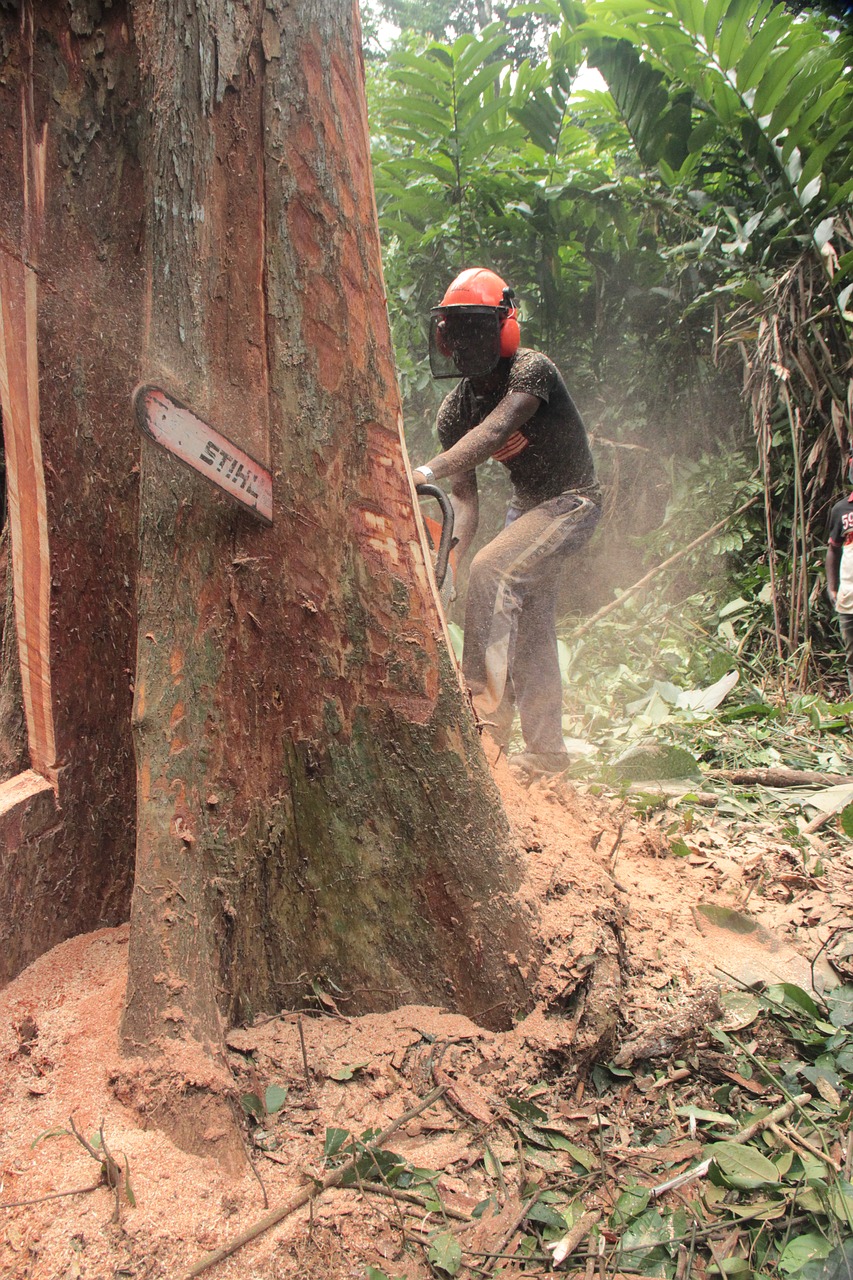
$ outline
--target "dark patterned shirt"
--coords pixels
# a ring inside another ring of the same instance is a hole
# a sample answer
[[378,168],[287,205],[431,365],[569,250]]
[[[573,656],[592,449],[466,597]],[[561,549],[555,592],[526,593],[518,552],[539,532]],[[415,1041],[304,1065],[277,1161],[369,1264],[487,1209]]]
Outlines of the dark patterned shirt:
[[502,359],[499,366],[499,378],[495,386],[480,396],[476,395],[469,379],[463,378],[442,402],[437,415],[437,430],[442,449],[448,450],[471,429],[481,423],[510,392],[523,392],[534,396],[541,402],[535,414],[492,455],[507,467],[514,489],[513,506],[523,512],[568,490],[575,491],[599,504],[600,491],[584,424],[559,371],[552,361],[538,352],[521,348],[514,357]]
[[844,615],[853,615],[853,493],[836,503],[831,509],[829,525],[829,542],[833,547],[841,549],[840,568],[840,575],[836,605],[837,612]]

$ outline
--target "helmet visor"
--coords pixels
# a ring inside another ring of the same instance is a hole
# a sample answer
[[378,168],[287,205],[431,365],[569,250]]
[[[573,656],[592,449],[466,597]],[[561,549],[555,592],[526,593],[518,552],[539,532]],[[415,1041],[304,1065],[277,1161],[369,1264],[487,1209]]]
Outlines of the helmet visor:
[[434,378],[486,376],[496,368],[500,357],[500,318],[498,309],[493,307],[458,306],[443,309],[436,308],[431,317],[429,344],[430,367]]

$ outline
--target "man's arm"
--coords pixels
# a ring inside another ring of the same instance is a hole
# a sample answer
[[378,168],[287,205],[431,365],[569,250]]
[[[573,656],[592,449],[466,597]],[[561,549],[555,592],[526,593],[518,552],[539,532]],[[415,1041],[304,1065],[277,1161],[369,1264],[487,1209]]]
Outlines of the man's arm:
[[510,392],[482,422],[470,430],[452,447],[431,459],[426,465],[432,472],[436,480],[474,471],[477,466],[484,462],[534,415],[541,403],[540,398],[525,392]]
[[830,542],[827,551],[825,567],[828,593],[831,604],[835,607],[840,583],[840,571],[842,547],[837,546]]
[[460,565],[470,549],[477,530],[479,517],[479,504],[476,474],[473,470],[455,476],[451,485],[454,513],[454,533],[457,540],[456,547],[457,563]]

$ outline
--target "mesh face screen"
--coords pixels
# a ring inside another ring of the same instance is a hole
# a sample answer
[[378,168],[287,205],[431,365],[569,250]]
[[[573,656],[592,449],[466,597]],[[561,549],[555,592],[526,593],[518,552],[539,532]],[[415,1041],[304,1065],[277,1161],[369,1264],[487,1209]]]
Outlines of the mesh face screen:
[[435,378],[484,376],[496,369],[500,356],[500,322],[496,308],[471,306],[436,310],[431,317],[429,351],[431,371]]

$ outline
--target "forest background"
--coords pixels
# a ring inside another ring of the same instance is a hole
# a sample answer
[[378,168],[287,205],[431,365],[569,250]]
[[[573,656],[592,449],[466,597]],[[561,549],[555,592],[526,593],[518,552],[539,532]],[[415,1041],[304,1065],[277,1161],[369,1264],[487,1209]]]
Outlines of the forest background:
[[[843,452],[851,433],[851,336],[853,280],[851,25],[845,4],[798,10],[766,0],[549,0],[517,6],[385,0],[365,17],[374,170],[386,278],[410,453],[415,461],[434,454],[434,413],[449,384],[432,382],[426,357],[426,322],[451,278],[466,265],[488,264],[512,283],[522,304],[523,344],[544,350],[560,365],[587,422],[606,493],[605,520],[563,600],[566,731],[593,738],[653,688],[664,720],[682,691],[739,670],[741,703],[768,715],[791,698],[827,715],[826,699],[847,697],[835,625],[826,597],[823,567],[829,507],[843,491]],[[508,490],[498,463],[481,471],[482,540],[499,529]],[[591,628],[582,621],[723,520],[722,527]]]

